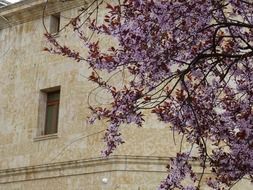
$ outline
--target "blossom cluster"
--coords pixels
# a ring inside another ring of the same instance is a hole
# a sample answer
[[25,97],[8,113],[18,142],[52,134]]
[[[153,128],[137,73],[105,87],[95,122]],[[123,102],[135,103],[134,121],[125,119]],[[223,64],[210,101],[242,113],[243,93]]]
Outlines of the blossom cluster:
[[[118,42],[116,47],[108,47],[108,51],[104,52],[100,49],[100,42],[90,41],[83,31],[87,29],[82,22],[80,15],[70,22],[75,31],[89,51],[86,61],[94,71],[99,70],[110,72],[119,70],[125,67],[130,75],[127,85],[118,89],[104,81],[102,76],[91,75],[90,80],[96,83],[102,88],[106,88],[111,95],[113,99],[109,107],[91,107],[92,114],[90,118],[91,123],[98,119],[107,119],[108,127],[104,139],[107,145],[103,152],[107,157],[116,147],[124,142],[119,131],[120,125],[132,123],[141,126],[144,121],[142,110],[148,110],[157,115],[158,119],[171,125],[172,130],[184,135],[189,143],[197,146],[199,153],[197,159],[203,169],[202,176],[197,179],[188,160],[192,158],[191,153],[178,153],[169,166],[169,174],[158,188],[162,190],[169,189],[199,189],[204,172],[207,164],[211,167],[214,178],[208,179],[207,184],[214,189],[229,188],[246,176],[253,181],[253,13],[253,4],[251,0],[170,0],[124,0],[117,3],[107,4],[108,13],[104,16],[104,24],[98,24],[95,19],[89,19],[88,29],[98,34],[108,35]],[[79,54],[61,46],[49,36],[53,48],[48,51],[73,58],[78,61],[83,60]],[[193,182],[193,186],[184,186],[181,182],[189,175]],[[213,149],[209,151],[207,143],[211,144]]]

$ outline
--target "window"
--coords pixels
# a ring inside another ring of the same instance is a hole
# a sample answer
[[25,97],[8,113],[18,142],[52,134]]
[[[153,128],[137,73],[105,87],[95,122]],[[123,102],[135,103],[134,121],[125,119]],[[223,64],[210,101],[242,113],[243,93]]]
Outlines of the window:
[[49,32],[52,34],[58,34],[58,33],[60,29],[60,13],[56,13],[58,14],[51,15],[50,18]]
[[58,131],[58,123],[59,113],[60,99],[60,95],[61,89],[60,91],[60,86],[56,86],[56,87],[47,88],[47,89],[40,90],[39,103],[38,123],[37,137],[41,137],[56,134]]
[[57,133],[58,118],[59,112],[60,93],[60,90],[56,90],[58,91],[48,92],[47,95],[46,109],[45,126],[44,135]]

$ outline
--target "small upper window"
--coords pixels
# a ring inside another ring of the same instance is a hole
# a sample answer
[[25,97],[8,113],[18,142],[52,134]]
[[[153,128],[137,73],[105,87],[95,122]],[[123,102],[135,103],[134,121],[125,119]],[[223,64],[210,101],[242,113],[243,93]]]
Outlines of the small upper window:
[[52,134],[57,133],[58,118],[59,112],[60,94],[60,90],[56,90],[58,91],[47,92],[46,112],[44,135]]
[[60,27],[60,13],[56,13],[58,14],[54,14],[50,16],[50,22],[49,31],[51,34],[55,34],[59,33]]

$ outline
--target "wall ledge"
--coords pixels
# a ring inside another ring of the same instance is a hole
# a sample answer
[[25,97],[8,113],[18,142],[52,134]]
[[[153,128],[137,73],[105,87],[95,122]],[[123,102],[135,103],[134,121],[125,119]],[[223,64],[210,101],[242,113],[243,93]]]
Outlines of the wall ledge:
[[167,157],[143,156],[117,155],[115,155],[108,158],[103,158],[101,157],[85,159],[76,160],[45,164],[23,167],[6,169],[0,170],[0,184],[4,184],[9,183],[26,181],[35,180],[39,180],[51,178],[70,176],[83,175],[105,172],[122,171],[148,172],[166,172],[166,166],[168,162],[169,158]]
[[52,0],[48,0],[48,3],[46,9],[45,8],[45,0],[24,0],[17,3],[16,3],[0,8],[0,30],[6,28],[10,27],[27,22],[37,19],[39,19],[43,17],[43,10],[45,9],[44,16],[55,14],[55,13],[65,11],[74,8],[82,6],[86,6],[89,4],[90,0],[74,0],[68,1]]

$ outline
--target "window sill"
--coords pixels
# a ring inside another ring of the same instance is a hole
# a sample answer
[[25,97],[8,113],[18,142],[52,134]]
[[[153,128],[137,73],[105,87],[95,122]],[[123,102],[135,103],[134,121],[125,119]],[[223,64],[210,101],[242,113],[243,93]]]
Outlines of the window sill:
[[58,138],[58,134],[56,132],[55,134],[51,134],[38,136],[33,139],[36,143],[36,141],[40,141],[54,139]]
[[60,33],[59,32],[55,32],[53,33],[49,33],[55,38],[59,38],[60,37]]

